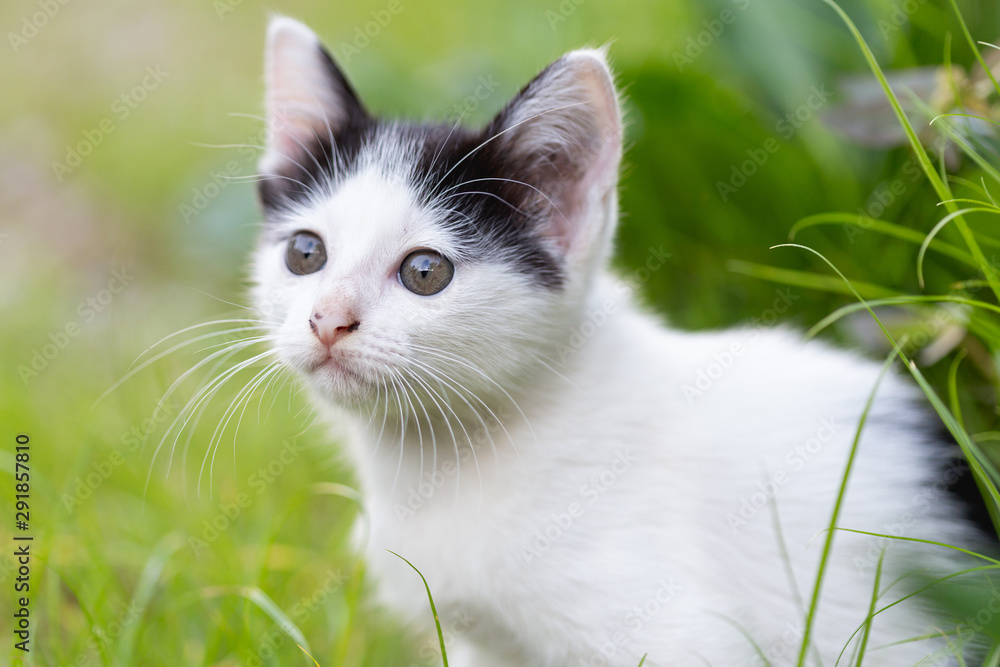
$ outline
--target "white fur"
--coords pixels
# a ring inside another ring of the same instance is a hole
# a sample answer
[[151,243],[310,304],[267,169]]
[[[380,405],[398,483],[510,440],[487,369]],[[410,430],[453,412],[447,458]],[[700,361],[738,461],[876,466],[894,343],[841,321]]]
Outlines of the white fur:
[[[587,67],[518,118],[526,118],[564,98],[560,91],[583,88],[618,138],[608,155],[594,161],[567,246],[567,286],[543,289],[502,261],[478,263],[464,259],[432,207],[424,208],[413,190],[405,145],[392,135],[363,157],[358,168],[267,232],[256,258],[257,302],[266,307],[285,362],[302,373],[320,409],[350,431],[349,446],[366,502],[368,560],[386,604],[429,632],[431,617],[421,580],[390,549],[421,569],[435,597],[442,622],[454,637],[450,663],[456,667],[618,665],[634,667],[646,653],[646,665],[763,665],[741,628],[765,651],[774,666],[795,664],[805,613],[796,600],[810,597],[823,537],[860,415],[880,370],[877,364],[784,330],[745,329],[699,334],[677,333],[632,304],[630,289],[603,269],[616,219],[614,181],[620,149],[620,124],[614,90],[600,51],[570,56]],[[925,444],[915,388],[892,373],[884,379],[861,443],[840,525],[881,533],[905,521],[908,534],[961,543],[969,536],[945,499],[925,495],[941,461]],[[865,536],[838,533],[812,637],[816,651],[829,666],[867,613],[880,544]],[[933,640],[878,648],[928,632],[931,622],[917,606],[903,604],[875,618],[868,664],[909,666],[938,647]],[[394,275],[403,257],[414,248],[433,248],[455,261],[455,281],[439,294],[424,298],[406,291]],[[307,320],[319,303],[352,309],[362,326],[335,346],[343,371],[322,364],[327,351],[310,331]],[[310,230],[324,238],[329,258],[323,271],[295,276],[284,267],[285,238],[294,230]],[[886,582],[905,568],[903,547],[890,544]],[[778,473],[776,499],[760,506],[754,494]],[[949,566],[932,548],[918,550],[935,569]],[[551,124],[528,134],[537,142],[554,141]],[[778,516],[790,563],[785,565],[774,517]]]

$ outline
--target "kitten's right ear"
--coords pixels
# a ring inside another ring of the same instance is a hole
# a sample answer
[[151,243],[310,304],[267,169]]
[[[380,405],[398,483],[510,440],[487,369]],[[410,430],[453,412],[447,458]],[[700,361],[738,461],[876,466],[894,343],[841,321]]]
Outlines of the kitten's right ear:
[[268,26],[265,62],[266,96],[265,101],[268,129],[266,152],[258,165],[263,175],[281,175],[298,165],[307,165],[309,152],[332,149],[327,145],[352,126],[360,123],[368,116],[356,94],[315,34],[302,23],[286,17],[274,17]]

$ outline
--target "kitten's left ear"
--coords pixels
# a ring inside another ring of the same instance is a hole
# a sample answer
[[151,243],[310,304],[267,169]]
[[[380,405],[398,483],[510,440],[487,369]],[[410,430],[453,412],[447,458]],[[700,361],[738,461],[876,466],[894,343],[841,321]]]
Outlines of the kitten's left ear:
[[265,102],[268,126],[267,150],[258,167],[262,174],[281,174],[298,164],[305,165],[310,162],[308,153],[318,151],[324,142],[334,141],[345,131],[363,122],[368,117],[355,92],[314,33],[302,23],[286,17],[275,17],[268,26],[265,62],[266,94]]
[[510,167],[544,193],[549,209],[540,229],[571,262],[591,263],[609,254],[617,213],[616,184],[622,149],[622,123],[617,94],[604,49],[586,49],[570,52],[550,65],[533,80],[503,109],[486,130],[488,137],[498,133],[501,150]]

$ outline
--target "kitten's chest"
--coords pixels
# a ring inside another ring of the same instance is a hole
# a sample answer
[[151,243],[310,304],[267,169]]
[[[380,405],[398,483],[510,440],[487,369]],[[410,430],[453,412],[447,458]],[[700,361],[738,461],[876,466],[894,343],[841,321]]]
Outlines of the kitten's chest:
[[426,578],[444,621],[467,626],[471,617],[480,621],[501,603],[530,609],[529,601],[512,599],[537,588],[532,579],[545,574],[534,568],[526,568],[522,547],[531,544],[533,531],[548,508],[545,496],[537,492],[543,481],[539,462],[530,452],[527,443],[538,435],[509,424],[502,444],[499,435],[476,446],[442,447],[434,458],[425,451],[422,464],[417,443],[412,443],[400,462],[398,449],[388,449],[385,458],[367,463],[362,471],[367,520],[371,524],[366,559],[387,604],[420,622],[431,620],[426,593],[419,575],[388,550],[406,557]]

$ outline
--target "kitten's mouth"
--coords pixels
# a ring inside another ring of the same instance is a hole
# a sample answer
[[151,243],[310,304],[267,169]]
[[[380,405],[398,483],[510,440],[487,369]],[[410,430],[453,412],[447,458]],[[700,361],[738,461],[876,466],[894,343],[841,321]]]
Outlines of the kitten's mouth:
[[368,384],[367,380],[356,368],[350,356],[338,350],[326,350],[324,354],[317,355],[309,370],[310,374],[317,377],[364,386]]
[[343,354],[339,352],[333,352],[328,350],[325,355],[320,356],[312,366],[309,372],[316,373],[325,371],[337,374],[346,374],[356,378],[356,373],[351,369]]

